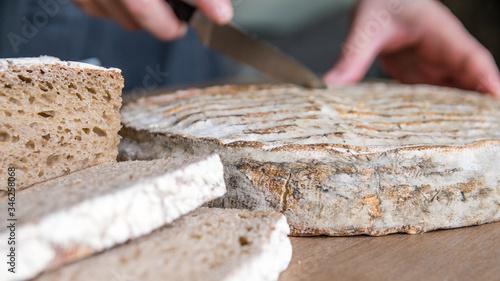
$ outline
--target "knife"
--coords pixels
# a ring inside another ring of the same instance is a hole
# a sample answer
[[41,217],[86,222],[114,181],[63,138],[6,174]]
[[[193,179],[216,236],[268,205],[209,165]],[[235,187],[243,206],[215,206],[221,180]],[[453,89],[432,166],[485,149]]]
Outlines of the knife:
[[193,6],[181,0],[165,0],[169,3],[177,17],[181,20],[188,23],[197,33],[202,44],[215,50],[235,60],[252,67],[257,70],[281,81],[301,85],[310,88],[324,88],[326,87],[322,80],[311,71],[290,57],[283,53],[275,47],[248,34],[231,24],[223,25],[218,25],[210,20]]

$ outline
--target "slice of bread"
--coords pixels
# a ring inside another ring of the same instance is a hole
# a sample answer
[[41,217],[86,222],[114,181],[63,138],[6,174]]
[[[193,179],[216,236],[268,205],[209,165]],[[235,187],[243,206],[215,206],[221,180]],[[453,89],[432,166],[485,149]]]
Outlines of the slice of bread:
[[[107,69],[83,63],[64,62],[52,57],[5,59],[0,60],[0,182],[7,183],[7,168],[13,166],[16,170],[16,187],[22,188],[32,184],[69,173],[89,166],[116,161],[119,138],[117,134],[120,127],[119,110],[121,106],[121,91],[123,87],[123,80],[120,69]],[[5,191],[7,185],[1,184],[0,191]]]
[[42,275],[34,280],[70,280],[74,281],[101,280],[170,280],[174,281],[189,280],[222,281],[236,280],[243,281],[277,280],[280,273],[287,268],[292,256],[292,248],[288,236],[289,230],[285,217],[278,213],[271,212],[251,212],[246,210],[201,208],[175,221],[171,226],[165,227],[149,235],[84,260]]
[[[24,279],[32,277],[40,272],[89,255],[148,233],[195,209],[208,201],[223,195],[226,191],[223,176],[223,168],[218,155],[211,155],[204,158],[191,161],[176,159],[169,159],[148,162],[144,161],[112,163],[88,168],[71,174],[38,184],[17,194],[15,217],[7,217],[8,197],[0,198],[0,208],[5,211],[0,213],[0,221],[7,222],[8,218],[16,218],[16,239],[17,273],[11,276],[16,279]],[[4,228],[0,234],[1,241],[7,241],[11,231]],[[8,253],[8,243],[0,243],[0,253]]]
[[500,100],[470,92],[447,88],[422,85],[378,84],[364,84],[332,89],[306,89],[291,85],[253,86],[227,86],[185,90],[170,94],[144,98],[125,106],[122,112],[122,128],[121,156],[125,159],[152,159],[162,157],[219,153],[225,168],[225,175],[228,192],[223,198],[213,201],[210,206],[280,211],[286,215],[293,235],[354,235],[358,234],[381,235],[397,232],[416,233],[439,229],[474,225],[500,220]]

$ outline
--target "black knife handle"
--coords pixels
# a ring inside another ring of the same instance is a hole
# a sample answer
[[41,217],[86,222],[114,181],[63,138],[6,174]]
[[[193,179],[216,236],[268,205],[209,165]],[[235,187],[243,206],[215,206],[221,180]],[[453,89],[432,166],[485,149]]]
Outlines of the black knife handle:
[[177,17],[182,21],[189,22],[189,21],[196,10],[197,9],[193,6],[181,0],[165,0],[172,8],[172,9]]

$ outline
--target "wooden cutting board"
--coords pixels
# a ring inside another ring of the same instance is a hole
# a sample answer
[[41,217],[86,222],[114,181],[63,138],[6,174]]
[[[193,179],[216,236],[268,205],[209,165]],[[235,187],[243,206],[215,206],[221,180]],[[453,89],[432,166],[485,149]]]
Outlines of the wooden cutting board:
[[293,257],[288,269],[281,274],[279,281],[315,280],[313,281],[330,280],[443,280],[449,281],[460,280],[500,280],[500,223],[457,229],[436,231],[417,235],[398,234],[381,237],[356,236],[352,237],[291,237],[293,248]]

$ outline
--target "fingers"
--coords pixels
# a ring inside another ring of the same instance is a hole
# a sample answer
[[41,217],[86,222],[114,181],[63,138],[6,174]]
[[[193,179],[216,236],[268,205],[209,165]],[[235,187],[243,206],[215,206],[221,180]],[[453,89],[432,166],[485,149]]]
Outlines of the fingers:
[[[176,39],[184,35],[187,30],[186,24],[178,20],[171,8],[165,0],[73,0],[84,12],[90,15],[110,18],[114,20],[127,30],[135,30],[140,28],[144,29],[160,40],[169,40]],[[233,9],[230,0],[195,0],[197,6],[202,11],[211,19],[220,24],[224,24],[230,22],[233,16]]]
[[230,0],[195,0],[196,6],[209,18],[215,22],[219,24],[225,24],[230,22],[233,16],[233,8]]
[[[434,52],[439,54],[439,61],[442,69],[448,73],[447,81],[450,82],[448,86],[477,91],[488,92],[491,90],[487,82],[483,82],[484,78],[490,74],[498,73],[498,71],[492,57],[489,53],[465,28],[450,12],[443,16],[439,24],[442,28],[436,30],[434,36],[436,39],[434,41],[436,45],[433,49],[437,50],[439,45],[441,52]],[[443,81],[442,85],[447,85]]]
[[329,85],[340,84],[340,85],[353,83],[362,79],[375,59],[379,52],[380,46],[374,42],[376,38],[367,36],[360,31],[358,25],[351,30],[351,31],[347,38],[347,40],[342,49],[341,55],[333,68],[323,76],[324,82]]
[[488,93],[500,98],[500,76],[498,68],[496,65],[492,56],[485,48],[479,46],[464,58],[464,62],[461,71],[461,78],[458,82],[461,87],[472,90]]
[[95,0],[94,3],[102,8],[107,14],[111,18],[121,25],[124,28],[128,30],[136,30],[141,26],[136,22],[127,9],[120,0]]
[[[176,39],[184,35],[187,29],[186,24],[179,21],[170,7],[164,0],[119,0],[122,1],[127,9],[138,24],[144,29],[151,33],[152,35],[161,40],[169,40]],[[108,0],[101,0],[106,1]]]
[[386,69],[392,77],[406,83],[420,83],[451,86],[471,90],[487,92],[500,98],[500,73],[491,54],[478,42],[470,35],[460,22],[445,6],[434,1],[424,1],[414,2],[400,13],[390,14],[382,5],[388,1],[365,0],[359,1],[355,16],[354,21],[340,57],[333,69],[326,73],[323,78],[326,84],[348,84],[357,82],[362,79],[376,57],[380,55]]
[[421,54],[422,53],[421,49],[428,49],[420,44],[420,45],[408,47],[393,53],[384,53],[379,56],[387,74],[403,83],[410,84],[422,84],[443,85],[443,83],[448,82],[451,73],[448,68],[443,68],[443,63],[433,58],[430,59]]
[[354,83],[362,79],[377,56],[378,48],[371,44],[365,48],[358,50],[352,42],[356,41],[356,35],[351,35],[350,38],[344,46],[340,57],[334,67],[323,76],[324,82],[328,85],[342,85]]
[[443,46],[442,59],[442,63],[443,67],[456,84],[452,86],[470,90],[489,93],[500,98],[500,76],[498,68],[493,57],[489,51],[484,47],[460,24],[456,24],[455,28],[448,28],[440,34],[440,45]]
[[[355,19],[342,49],[341,55],[334,67],[328,72],[323,77],[324,82],[331,85],[336,84],[349,84],[357,82],[363,78],[375,59],[381,51],[391,46],[395,46],[402,47],[409,44],[413,36],[410,32],[405,32],[404,26],[398,24],[392,17],[391,13],[385,9],[374,9],[370,6],[360,6],[356,12]],[[374,10],[379,12],[373,12]]]
[[90,15],[104,17],[112,19],[118,23],[124,28],[128,30],[135,30],[141,28],[147,31],[157,38],[166,41],[176,39],[184,35],[187,31],[187,27],[185,23],[179,21],[168,4],[163,0],[74,0],[75,4],[81,8],[86,13]]
[[497,72],[482,78],[479,85],[478,91],[483,92],[489,93],[494,96],[498,98],[500,98],[500,74]]
[[98,17],[108,17],[109,15],[107,11],[98,3],[90,0],[74,0],[74,3],[82,10],[87,14]]

